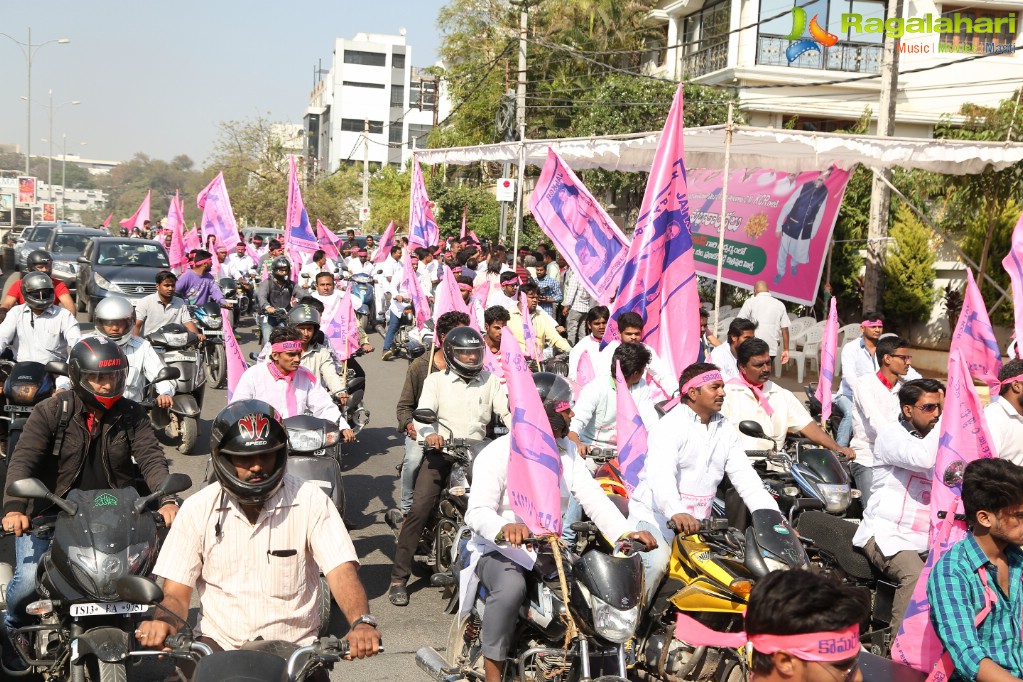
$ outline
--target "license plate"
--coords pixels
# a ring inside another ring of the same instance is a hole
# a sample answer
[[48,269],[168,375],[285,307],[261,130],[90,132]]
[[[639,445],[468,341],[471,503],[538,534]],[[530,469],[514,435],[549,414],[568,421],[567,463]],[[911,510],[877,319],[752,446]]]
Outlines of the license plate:
[[124,602],[109,602],[107,603],[84,603],[72,604],[70,612],[72,617],[102,616],[110,615],[121,615],[137,613],[144,613],[150,609],[149,605]]
[[165,353],[162,359],[166,362],[175,362],[179,361],[192,362],[197,361],[198,357],[197,353]]
[[32,412],[33,408],[32,406],[5,405],[4,405],[3,407],[3,411],[8,412],[25,413]]
[[203,330],[203,334],[208,337],[213,336],[222,336],[224,332],[217,330],[211,330],[205,329],[207,330]]

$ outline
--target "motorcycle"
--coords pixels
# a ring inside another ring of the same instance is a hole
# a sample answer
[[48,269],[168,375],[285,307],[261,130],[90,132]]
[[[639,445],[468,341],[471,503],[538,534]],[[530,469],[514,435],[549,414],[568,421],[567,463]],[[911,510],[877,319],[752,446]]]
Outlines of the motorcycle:
[[118,580],[127,575],[145,575],[152,569],[160,544],[158,531],[163,518],[150,508],[159,498],[188,490],[192,481],[182,473],[170,474],[158,490],[142,498],[134,488],[89,491],[71,490],[65,499],[55,496],[39,479],[23,479],[11,483],[7,491],[13,496],[47,501],[60,509],[54,521],[29,531],[53,539],[49,549],[42,555],[38,574],[40,599],[27,606],[29,613],[40,618],[42,623],[14,630],[11,640],[32,671],[51,679],[84,681],[87,670],[91,680],[127,680],[125,661],[130,652],[137,614],[145,613],[150,606],[122,600],[117,590]]
[[257,317],[257,337],[258,345],[261,347],[267,343],[269,339],[264,337],[263,330],[263,322],[268,322],[271,328],[287,325],[288,312],[283,310],[276,310],[272,313],[260,313]]
[[541,371],[554,373],[567,378],[569,369],[568,363],[569,353],[557,353],[542,361],[541,365],[542,367]]
[[410,363],[415,359],[425,353],[429,343],[424,343],[412,336],[412,332],[415,328],[414,321],[414,311],[411,305],[406,305],[401,316],[398,329],[395,334],[392,349],[395,357],[405,357]]
[[336,424],[311,415],[298,415],[282,420],[288,433],[289,445],[288,472],[302,479],[313,483],[321,488],[334,503],[343,518],[345,506],[345,497],[341,472],[340,430]]
[[712,679],[722,682],[739,682],[748,678],[744,656],[737,650],[690,645],[674,638],[677,614],[683,612],[715,630],[735,632],[742,629],[743,617],[753,583],[773,570],[810,567],[810,563],[798,537],[781,514],[773,510],[757,510],[752,513],[753,523],[744,533],[728,528],[726,519],[711,518],[701,521],[700,532],[687,536],[677,536],[673,542],[669,570],[648,607],[648,613],[636,635],[637,670],[642,678],[656,678],[662,680],[685,680]]
[[237,328],[242,312],[248,310],[250,300],[242,281],[229,277],[224,277],[219,280],[218,284],[226,300],[233,302],[232,313],[232,325]]
[[178,449],[182,454],[189,454],[194,450],[198,435],[198,421],[203,403],[206,375],[204,363],[200,362],[198,337],[180,324],[170,324],[162,327],[146,337],[168,368],[176,368],[179,373],[172,408],[152,407],[151,416],[154,428],[161,429],[171,438],[181,437]]
[[[626,680],[628,676],[626,643],[633,637],[640,620],[643,590],[643,567],[634,550],[642,548],[641,543],[626,541],[619,543],[613,555],[593,546],[578,556],[567,551],[562,554],[567,595],[563,591],[557,567],[548,547],[539,551],[534,568],[526,573],[527,599],[525,618],[521,619],[510,649],[508,679],[564,681],[574,679]],[[470,611],[464,618],[454,618],[450,632],[446,660],[432,647],[421,647],[415,655],[420,668],[438,682],[450,682],[460,678],[480,680],[483,676],[482,615],[486,607],[485,590],[480,588]],[[570,621],[577,627],[567,643],[565,634]],[[528,538],[524,542],[536,545],[546,544],[544,539]]]
[[359,348],[346,362],[346,383],[348,395],[348,399],[345,405],[341,407],[342,415],[357,436],[370,421],[370,412],[364,401],[366,385],[365,373],[355,359],[365,353]]
[[372,323],[376,318],[374,291],[374,279],[372,275],[364,273],[360,273],[350,277],[350,293],[358,297],[363,303],[355,309],[359,323],[367,334],[372,330]]
[[223,319],[220,312],[221,306],[213,300],[209,300],[201,306],[190,306],[189,309],[193,316],[205,339],[201,347],[202,357],[210,382],[214,388],[223,388],[226,384],[226,369],[227,359],[223,336]]
[[0,491],[5,489],[7,470],[7,458],[13,453],[27,420],[36,405],[55,393],[55,375],[40,362],[15,362],[8,360],[0,360],[0,379],[2,379],[3,393],[5,400],[0,420],[8,422],[5,449],[6,456],[0,458]]

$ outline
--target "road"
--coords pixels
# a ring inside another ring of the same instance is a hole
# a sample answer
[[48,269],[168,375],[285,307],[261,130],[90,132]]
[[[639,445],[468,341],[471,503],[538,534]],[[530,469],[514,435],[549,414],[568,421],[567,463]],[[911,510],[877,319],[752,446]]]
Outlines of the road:
[[[387,600],[390,567],[395,545],[393,536],[383,519],[385,511],[394,505],[399,496],[395,467],[403,456],[403,439],[398,438],[394,407],[404,381],[407,364],[403,359],[384,363],[379,358],[382,339],[374,334],[370,340],[377,348],[376,353],[359,359],[367,374],[367,402],[372,419],[355,444],[346,447],[344,483],[347,498],[345,519],[361,561],[360,576],[371,601],[371,610],[379,621],[386,653],[363,661],[347,662],[336,666],[331,676],[333,680],[360,678],[379,680],[423,681],[428,678],[415,666],[414,653],[420,646],[429,645],[441,650],[446,644],[451,617],[444,615],[440,590],[416,579],[410,584],[411,604],[403,608],[393,607]],[[210,447],[209,438],[212,419],[226,404],[226,391],[207,389],[202,411],[198,444],[195,455],[183,456],[172,446],[165,447],[172,472],[186,473],[193,479],[193,493],[203,480]],[[151,659],[137,669],[139,681],[160,680],[171,671],[168,663],[156,664]],[[244,352],[256,351],[255,329],[249,317],[236,332]],[[193,620],[198,605],[193,597]],[[82,321],[83,332],[92,326]]]

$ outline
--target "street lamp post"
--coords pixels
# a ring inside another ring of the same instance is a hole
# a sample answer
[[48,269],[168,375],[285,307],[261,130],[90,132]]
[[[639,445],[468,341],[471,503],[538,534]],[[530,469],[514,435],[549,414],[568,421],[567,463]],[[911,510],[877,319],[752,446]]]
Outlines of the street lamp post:
[[55,105],[53,103],[53,92],[51,88],[49,91],[49,101],[48,105],[43,105],[48,109],[49,127],[49,137],[42,140],[44,142],[48,142],[49,146],[48,161],[48,176],[47,178],[49,190],[49,201],[53,201],[52,167],[53,145],[53,125],[54,111],[65,105],[76,105],[80,104],[80,100],[71,100]]
[[[63,148],[61,169],[62,189],[60,208],[61,221],[65,219],[65,205],[67,189],[66,184],[66,158],[67,154],[66,147],[67,135],[63,133]],[[83,146],[87,145],[87,142],[80,142],[78,146]]]
[[8,34],[0,32],[0,36],[6,37],[20,47],[26,60],[27,82],[27,93],[26,100],[27,104],[26,129],[25,174],[30,175],[31,141],[31,83],[32,59],[35,52],[41,47],[51,43],[64,44],[70,43],[70,39],[66,38],[53,39],[37,44],[32,44],[31,27],[28,28],[28,42],[22,42]]

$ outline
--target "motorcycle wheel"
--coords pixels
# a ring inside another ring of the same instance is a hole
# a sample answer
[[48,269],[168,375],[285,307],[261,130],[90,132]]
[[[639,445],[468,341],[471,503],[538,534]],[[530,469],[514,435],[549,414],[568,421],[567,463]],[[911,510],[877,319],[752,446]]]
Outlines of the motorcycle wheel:
[[90,658],[86,663],[89,679],[93,682],[128,682],[129,679],[127,667],[124,662],[111,663],[98,660],[94,658]]
[[178,451],[183,454],[187,455],[192,453],[197,442],[198,432],[198,420],[194,417],[182,418],[178,418],[181,441],[178,447]]
[[223,388],[226,384],[226,351],[223,344],[218,343],[213,345],[207,360],[207,370],[211,382],[215,388]]
[[[484,660],[482,650],[482,642],[480,635],[482,627],[478,618],[472,614],[453,619],[449,634],[447,649],[447,661],[449,665],[455,666],[464,671],[473,671],[478,673],[478,679],[482,679],[485,675],[484,670]],[[466,643],[467,635],[470,640]]]
[[435,572],[442,573],[446,573],[450,570],[451,564],[451,549],[456,537],[458,526],[462,521],[459,519],[455,519],[441,518],[438,522],[436,533],[435,548],[436,558],[434,568]]

